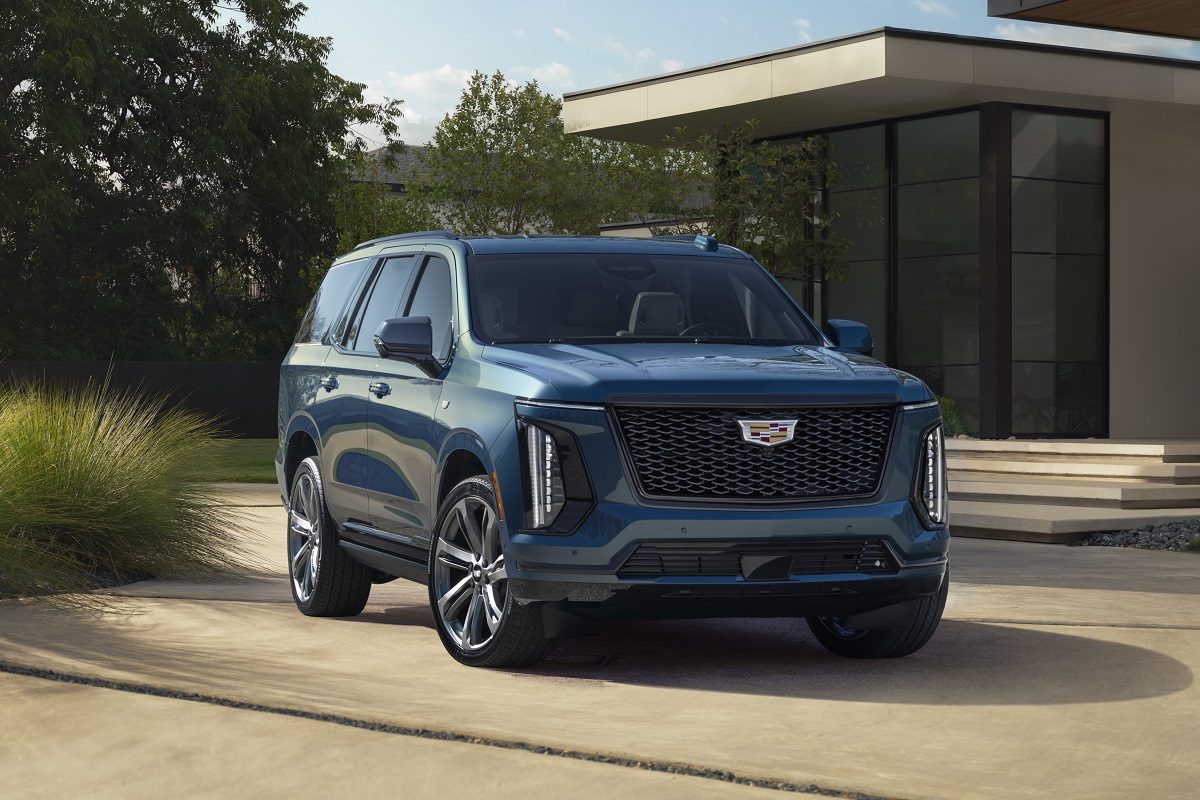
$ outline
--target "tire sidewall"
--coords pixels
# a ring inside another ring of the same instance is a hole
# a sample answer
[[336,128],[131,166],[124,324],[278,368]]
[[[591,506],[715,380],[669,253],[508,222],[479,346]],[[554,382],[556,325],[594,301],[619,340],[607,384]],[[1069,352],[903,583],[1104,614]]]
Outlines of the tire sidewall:
[[311,474],[316,489],[320,520],[320,542],[317,559],[317,573],[313,591],[307,601],[300,601],[291,573],[290,552],[288,564],[288,582],[293,599],[298,608],[306,614],[311,610],[321,593],[323,587],[322,578],[327,571],[328,553],[331,546],[336,548],[336,538],[333,524],[325,503],[323,482],[319,467],[314,457],[308,457],[301,462],[294,475],[289,491],[289,525],[291,496],[303,474]]
[[[428,593],[431,611],[439,636],[447,650],[460,662],[471,665],[486,662],[502,641],[505,629],[511,619],[512,595],[506,591],[501,624],[486,646],[475,650],[466,650],[459,645],[452,633],[448,631],[438,610],[434,571],[435,556],[442,529],[446,519],[456,504],[466,497],[477,497],[485,502],[500,522],[494,492],[489,481],[482,477],[464,479],[451,489],[443,501],[434,525],[427,562]],[[501,533],[501,550],[503,553],[503,537]]]

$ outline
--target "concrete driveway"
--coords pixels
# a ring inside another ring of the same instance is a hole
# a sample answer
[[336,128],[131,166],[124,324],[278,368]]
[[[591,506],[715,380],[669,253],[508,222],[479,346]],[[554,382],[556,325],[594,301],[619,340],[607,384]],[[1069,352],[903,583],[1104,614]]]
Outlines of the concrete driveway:
[[1200,666],[1200,556],[961,539],[954,543],[952,589],[945,621],[930,645],[909,659],[862,663],[827,655],[798,620],[740,620],[613,624],[598,637],[560,642],[547,663],[526,671],[480,671],[459,666],[442,652],[421,587],[398,582],[377,587],[363,616],[341,620],[306,619],[292,608],[282,567],[283,512],[269,495],[231,496],[247,506],[242,535],[258,553],[256,571],[223,583],[147,582],[124,587],[108,613],[66,611],[28,602],[0,603],[0,773],[5,797],[281,796],[286,795],[441,797],[482,790],[495,797],[662,797],[775,796],[782,791],[874,798],[1194,797],[1200,774],[1200,696],[1193,674]]

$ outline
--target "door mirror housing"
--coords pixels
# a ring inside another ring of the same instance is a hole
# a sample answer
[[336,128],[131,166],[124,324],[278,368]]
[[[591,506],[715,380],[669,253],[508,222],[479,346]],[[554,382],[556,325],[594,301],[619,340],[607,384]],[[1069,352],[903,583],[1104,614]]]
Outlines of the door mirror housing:
[[831,319],[826,321],[824,328],[827,335],[837,349],[855,352],[872,357],[874,345],[869,329],[866,325],[854,321],[838,319]]
[[432,327],[430,318],[426,316],[393,318],[382,322],[374,336],[376,350],[382,358],[396,360],[414,364],[429,376],[436,376],[441,370],[441,365],[432,355]]

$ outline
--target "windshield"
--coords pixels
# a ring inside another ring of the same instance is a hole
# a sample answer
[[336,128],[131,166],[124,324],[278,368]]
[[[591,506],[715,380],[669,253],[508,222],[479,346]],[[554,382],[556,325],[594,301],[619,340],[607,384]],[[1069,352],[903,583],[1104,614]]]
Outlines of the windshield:
[[761,268],[748,259],[627,254],[507,254],[475,256],[469,260],[469,282],[472,328],[479,338],[490,343],[517,342],[698,341],[756,344],[819,344],[819,335],[786,294]]

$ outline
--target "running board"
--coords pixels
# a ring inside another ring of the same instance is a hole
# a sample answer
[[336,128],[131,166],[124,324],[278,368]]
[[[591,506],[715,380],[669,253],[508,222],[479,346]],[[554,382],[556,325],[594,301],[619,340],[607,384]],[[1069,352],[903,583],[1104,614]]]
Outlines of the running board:
[[339,545],[342,549],[359,563],[372,567],[384,573],[416,582],[424,585],[428,584],[427,566],[403,557],[386,553],[376,549],[344,540],[339,541]]

